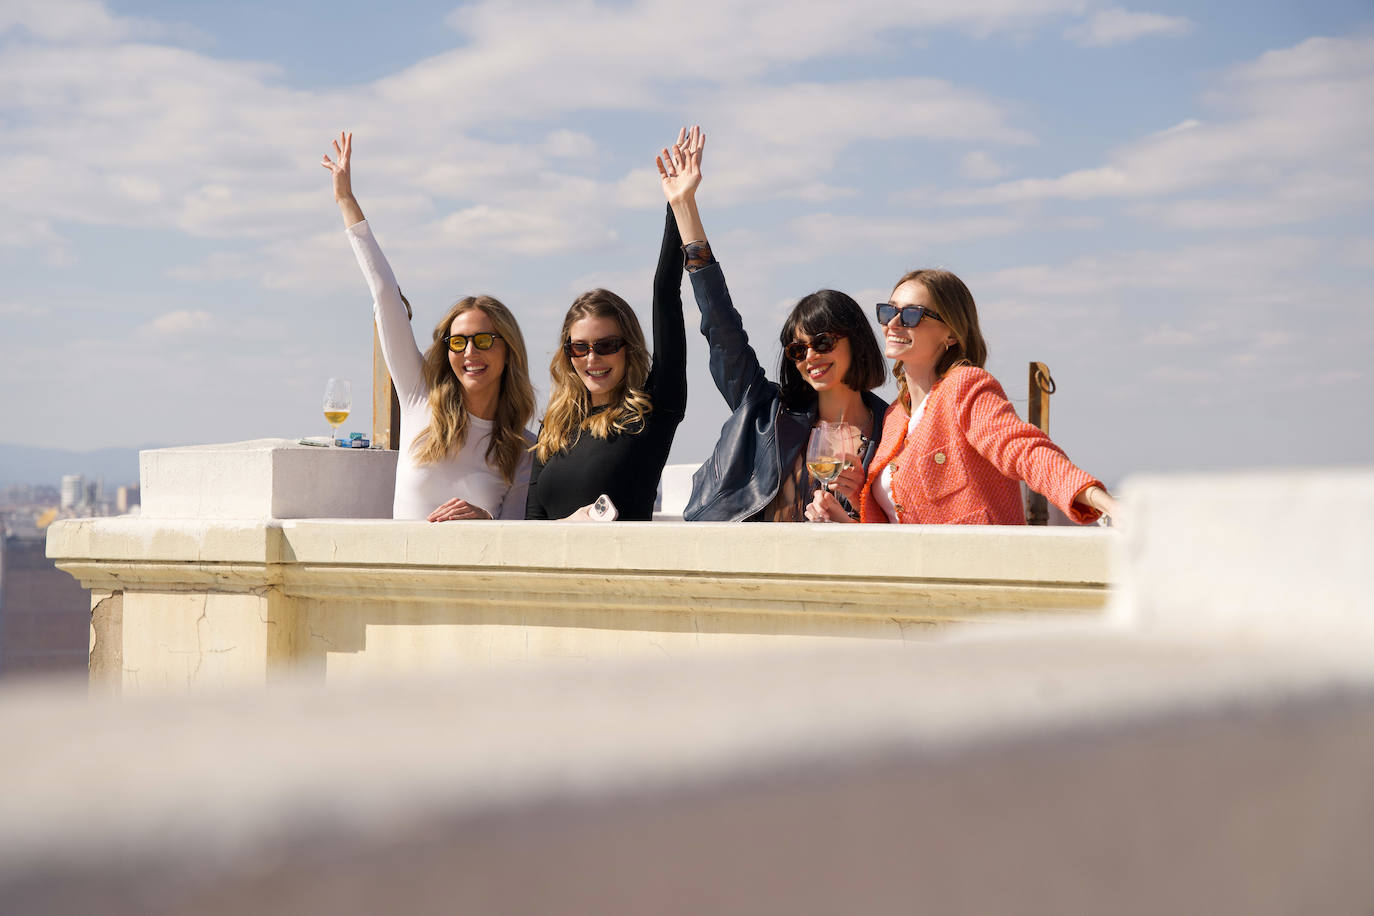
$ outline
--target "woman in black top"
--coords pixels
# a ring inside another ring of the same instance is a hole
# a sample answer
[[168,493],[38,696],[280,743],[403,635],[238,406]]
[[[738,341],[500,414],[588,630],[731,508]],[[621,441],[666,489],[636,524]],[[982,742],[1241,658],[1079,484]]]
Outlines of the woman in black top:
[[659,161],[660,177],[686,246],[686,265],[702,317],[701,330],[708,340],[712,378],[731,410],[712,455],[694,475],[692,494],[683,515],[686,521],[806,521],[805,508],[813,496],[804,456],[810,432],[819,421],[844,422],[859,428],[862,440],[853,464],[831,486],[832,490],[856,491],[876,449],[887,404],[869,390],[883,384],[886,367],[867,317],[851,297],[834,290],[820,290],[800,299],[784,323],[780,336],[783,352],[777,384],[767,379],[726,286],[721,266],[712,256],[695,202],[705,137],[696,126],[680,134],[672,151],[664,149]]
[[623,299],[604,289],[594,289],[576,298],[563,321],[560,348],[550,364],[553,388],[536,447],[525,515],[526,519],[585,519],[591,504],[604,492],[614,502],[621,520],[650,521],[660,477],[686,406],[686,348],[681,295],[683,256],[676,220],[668,212],[653,289],[653,352],[648,351],[638,317]]

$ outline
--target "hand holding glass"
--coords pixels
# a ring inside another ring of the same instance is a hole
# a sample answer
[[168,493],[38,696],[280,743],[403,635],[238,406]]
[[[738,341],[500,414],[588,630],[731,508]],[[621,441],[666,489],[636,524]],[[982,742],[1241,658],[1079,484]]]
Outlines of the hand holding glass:
[[823,489],[837,477],[847,462],[847,456],[857,452],[860,435],[857,428],[849,424],[820,421],[813,428],[808,444],[806,460],[808,469]]

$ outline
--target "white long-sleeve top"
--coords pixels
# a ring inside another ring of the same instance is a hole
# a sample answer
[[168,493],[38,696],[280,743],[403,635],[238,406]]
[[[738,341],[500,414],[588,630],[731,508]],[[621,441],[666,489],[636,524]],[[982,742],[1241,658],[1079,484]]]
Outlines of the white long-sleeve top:
[[[429,389],[423,378],[423,356],[417,346],[395,276],[365,220],[348,227],[346,232],[374,299],[374,314],[384,358],[396,389],[401,408],[400,443],[393,508],[394,519],[424,519],[438,506],[457,496],[500,519],[524,519],[532,456],[527,451],[522,457],[513,482],[507,486],[498,468],[488,465],[485,457],[493,422],[470,416],[466,440],[459,451],[433,464],[417,465],[412,454],[414,441],[430,425]],[[525,437],[532,446],[535,438],[526,429]]]

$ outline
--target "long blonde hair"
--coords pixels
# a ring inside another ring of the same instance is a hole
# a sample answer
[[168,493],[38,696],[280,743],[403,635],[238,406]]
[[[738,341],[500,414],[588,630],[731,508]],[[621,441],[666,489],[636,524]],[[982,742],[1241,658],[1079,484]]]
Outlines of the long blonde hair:
[[488,465],[496,467],[507,485],[513,482],[519,464],[528,447],[524,431],[535,411],[535,397],[529,377],[526,348],[518,323],[509,309],[492,296],[468,296],[458,301],[435,327],[433,341],[424,358],[423,375],[429,390],[430,423],[416,438],[412,446],[412,454],[417,464],[423,465],[436,463],[459,450],[466,440],[470,416],[464,401],[464,390],[449,362],[448,337],[454,318],[475,308],[487,315],[506,349],[505,363],[499,385],[496,413],[485,456]]
[[[955,338],[955,343],[948,347],[936,363],[935,373],[937,383],[955,366],[966,365],[983,368],[987,357],[987,345],[981,333],[975,300],[966,285],[952,272],[939,269],[918,269],[905,274],[894,286],[894,290],[913,279],[925,287],[939,317]],[[902,361],[897,359],[892,370],[898,386],[901,403],[909,412],[912,408],[911,398],[907,385]]]
[[[653,406],[644,388],[650,369],[650,356],[638,318],[623,298],[605,289],[594,289],[580,295],[569,308],[562,326],[559,345],[550,363],[552,390],[535,451],[539,461],[547,462],[550,457],[573,446],[585,429],[598,439],[609,439],[611,435],[641,430]],[[587,317],[614,318],[626,343],[626,372],[607,409],[593,415],[590,394],[562,348],[570,339],[570,329],[575,322]]]

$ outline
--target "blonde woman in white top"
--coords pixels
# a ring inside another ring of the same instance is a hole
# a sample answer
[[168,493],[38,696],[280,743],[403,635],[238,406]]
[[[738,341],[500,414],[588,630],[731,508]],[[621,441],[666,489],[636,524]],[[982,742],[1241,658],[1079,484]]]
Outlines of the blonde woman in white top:
[[374,298],[374,315],[384,356],[401,404],[401,438],[392,517],[440,521],[524,517],[534,439],[526,428],[535,410],[524,341],[515,318],[503,304],[489,296],[468,296],[456,302],[435,328],[429,350],[421,354],[410,328],[409,308],[351,190],[351,134],[344,133],[334,142],[335,160],[323,155],[321,164],[332,173],[334,195],[347,229],[347,235]]

